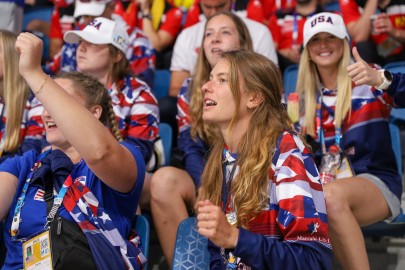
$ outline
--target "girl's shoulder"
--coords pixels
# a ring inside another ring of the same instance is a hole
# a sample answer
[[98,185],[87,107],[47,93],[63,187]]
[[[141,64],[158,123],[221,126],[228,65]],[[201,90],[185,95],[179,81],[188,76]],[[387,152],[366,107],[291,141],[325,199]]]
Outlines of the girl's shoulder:
[[307,154],[311,153],[307,147],[302,138],[296,131],[292,130],[283,130],[283,131],[280,135],[277,140],[276,147],[282,153],[290,152],[298,149],[301,153]]

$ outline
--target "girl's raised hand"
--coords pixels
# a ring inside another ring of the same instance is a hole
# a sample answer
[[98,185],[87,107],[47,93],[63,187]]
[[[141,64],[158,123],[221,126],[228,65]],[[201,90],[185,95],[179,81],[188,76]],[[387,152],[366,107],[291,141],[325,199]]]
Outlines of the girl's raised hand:
[[42,72],[41,62],[42,56],[42,47],[43,47],[41,39],[30,33],[24,32],[19,35],[16,42],[15,46],[16,50],[20,55],[19,67],[19,71],[22,76],[25,77],[32,73],[37,71]]

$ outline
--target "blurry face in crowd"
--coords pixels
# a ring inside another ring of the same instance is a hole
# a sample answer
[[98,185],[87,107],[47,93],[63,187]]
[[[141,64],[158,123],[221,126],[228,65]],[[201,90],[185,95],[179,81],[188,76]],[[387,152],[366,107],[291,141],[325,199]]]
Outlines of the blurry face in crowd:
[[211,16],[217,12],[222,11],[229,11],[231,6],[231,0],[201,0],[200,2],[200,6],[203,13],[206,17],[210,17]]
[[206,29],[204,36],[203,46],[204,52],[208,61],[212,67],[217,63],[218,59],[222,56],[223,52],[231,50],[235,50],[240,48],[240,39],[239,34],[234,23],[231,18],[225,15],[221,14],[212,18],[207,24]]

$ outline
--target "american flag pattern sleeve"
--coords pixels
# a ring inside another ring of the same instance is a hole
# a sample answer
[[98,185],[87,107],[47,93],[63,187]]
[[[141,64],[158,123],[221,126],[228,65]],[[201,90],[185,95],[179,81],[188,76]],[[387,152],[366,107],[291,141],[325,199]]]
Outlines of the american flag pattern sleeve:
[[187,78],[184,82],[180,90],[178,95],[177,108],[177,117],[176,115],[179,130],[179,134],[189,128],[191,123],[189,113],[189,102],[190,104],[189,95],[189,86],[191,82],[191,78]]
[[[145,153],[146,150],[140,144],[147,142],[151,145],[158,134],[159,112],[157,101],[151,91],[150,87],[144,82],[132,76],[128,75],[125,78],[113,84],[112,88],[109,90],[112,101],[114,112],[116,115],[120,131],[126,141],[135,142],[136,146],[140,146],[142,154],[146,157],[150,157],[152,153]],[[148,152],[153,150],[148,147]]]
[[126,56],[130,63],[130,68],[135,75],[139,78],[145,82],[153,89],[153,84],[155,68],[156,58],[155,51],[150,40],[146,36],[139,28],[135,27],[135,29],[129,35],[129,44]]

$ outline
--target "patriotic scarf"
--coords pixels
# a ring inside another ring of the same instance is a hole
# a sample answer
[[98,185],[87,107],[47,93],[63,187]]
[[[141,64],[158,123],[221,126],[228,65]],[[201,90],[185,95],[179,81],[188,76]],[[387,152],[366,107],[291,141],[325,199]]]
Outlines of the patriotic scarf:
[[109,216],[99,204],[98,200],[88,188],[78,181],[75,181],[67,191],[63,201],[63,205],[86,235],[97,269],[142,269],[147,260],[139,248],[139,238],[135,238],[134,242],[123,238],[113,223]]
[[108,215],[103,208],[99,206],[99,202],[89,188],[84,185],[79,181],[73,181],[71,172],[73,168],[73,165],[68,157],[60,150],[52,150],[42,161],[42,166],[38,168],[37,174],[37,179],[44,181],[48,172],[52,171],[51,181],[54,181],[55,187],[58,191],[61,183],[66,186],[70,186],[63,199],[63,205],[84,233],[88,241],[96,267],[101,270],[108,269],[138,269],[142,270],[147,260],[140,250],[141,241],[138,235],[132,235],[130,240],[124,239],[119,232]]

